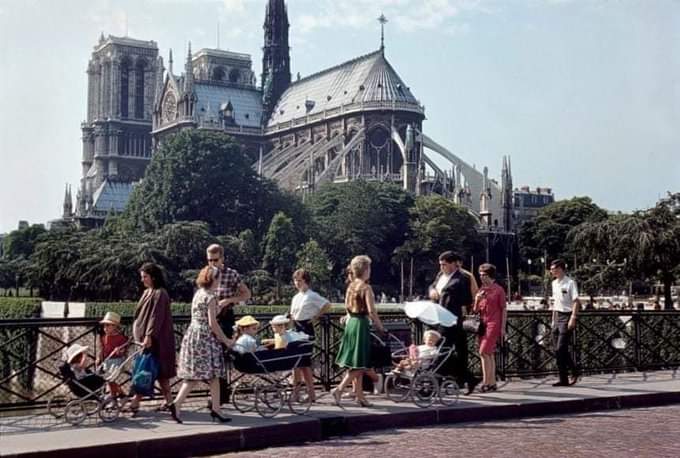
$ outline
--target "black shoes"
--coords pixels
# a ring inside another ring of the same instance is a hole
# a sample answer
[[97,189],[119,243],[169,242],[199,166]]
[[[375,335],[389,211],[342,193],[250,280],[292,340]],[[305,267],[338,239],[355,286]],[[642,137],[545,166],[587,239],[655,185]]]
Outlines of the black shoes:
[[464,394],[469,395],[473,393],[475,388],[481,381],[482,380],[476,378],[469,381],[468,380],[467,386],[468,388],[466,393]]
[[570,385],[570,383],[566,381],[558,381],[560,382],[553,383],[552,386],[555,387],[565,387]]
[[210,412],[211,419],[213,422],[218,421],[222,423],[224,423],[232,421],[232,419],[228,417],[224,417],[222,416],[218,413],[211,409]]
[[167,408],[170,413],[172,418],[179,424],[183,424],[183,421],[178,417],[176,407],[174,403],[170,403],[172,404],[167,404]]

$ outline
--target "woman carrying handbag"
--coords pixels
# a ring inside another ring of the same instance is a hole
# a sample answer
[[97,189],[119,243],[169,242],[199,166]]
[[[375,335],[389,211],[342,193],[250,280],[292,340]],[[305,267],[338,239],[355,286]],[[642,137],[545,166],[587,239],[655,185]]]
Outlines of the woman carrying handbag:
[[483,376],[481,392],[496,391],[495,352],[497,342],[504,336],[507,317],[506,298],[504,289],[495,282],[496,269],[494,265],[486,263],[479,266],[479,273],[482,286],[476,295],[473,310],[479,314],[484,329],[479,338],[479,349]]

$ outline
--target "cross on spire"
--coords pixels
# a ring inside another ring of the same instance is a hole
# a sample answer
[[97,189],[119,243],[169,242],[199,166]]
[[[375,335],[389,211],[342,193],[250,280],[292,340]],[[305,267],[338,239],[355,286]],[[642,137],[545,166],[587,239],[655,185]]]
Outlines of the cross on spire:
[[384,14],[381,13],[380,17],[376,19],[378,20],[378,21],[381,25],[381,41],[380,50],[384,52],[384,27],[385,25],[388,21]]

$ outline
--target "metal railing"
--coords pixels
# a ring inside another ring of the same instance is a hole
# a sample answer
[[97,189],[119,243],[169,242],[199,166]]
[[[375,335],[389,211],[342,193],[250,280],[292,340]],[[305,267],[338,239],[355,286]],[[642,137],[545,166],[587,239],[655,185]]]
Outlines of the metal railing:
[[[54,395],[66,390],[58,369],[64,350],[74,343],[88,346],[91,359],[99,352],[99,319],[36,319],[0,320],[0,410],[36,406],[46,403]],[[581,313],[574,333],[573,358],[584,373],[632,371],[672,368],[680,367],[680,311],[596,311]],[[556,372],[556,368],[551,336],[551,313],[541,311],[511,311],[508,315],[506,338],[497,352],[497,370],[499,378],[544,376]],[[338,314],[328,314],[316,324],[316,339],[312,358],[315,380],[327,390],[340,379],[342,372],[334,363],[343,330]],[[381,317],[387,328],[406,344],[422,341],[423,324],[408,319],[402,312],[381,313]],[[190,321],[190,316],[175,316],[174,322],[178,352],[183,334]],[[474,372],[480,373],[476,336],[470,336],[468,340],[471,367]],[[271,336],[269,322],[273,314],[260,314],[255,317],[261,322],[261,337]],[[126,335],[131,335],[131,318],[122,320]],[[242,375],[232,370],[229,375],[229,383],[235,382]]]

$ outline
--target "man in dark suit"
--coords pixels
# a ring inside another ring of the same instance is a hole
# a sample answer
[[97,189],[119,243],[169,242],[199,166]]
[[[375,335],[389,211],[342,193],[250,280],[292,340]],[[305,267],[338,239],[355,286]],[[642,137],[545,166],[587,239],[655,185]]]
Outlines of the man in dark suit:
[[442,374],[455,377],[459,386],[467,383],[467,394],[472,393],[479,380],[473,376],[468,367],[468,359],[467,336],[462,327],[463,318],[468,311],[472,303],[472,297],[469,277],[459,269],[459,263],[463,261],[458,255],[451,251],[445,251],[439,257],[440,271],[429,289],[429,297],[458,317],[458,323],[451,327],[441,327],[440,332],[446,340],[446,345],[455,344],[455,352],[442,368]]

